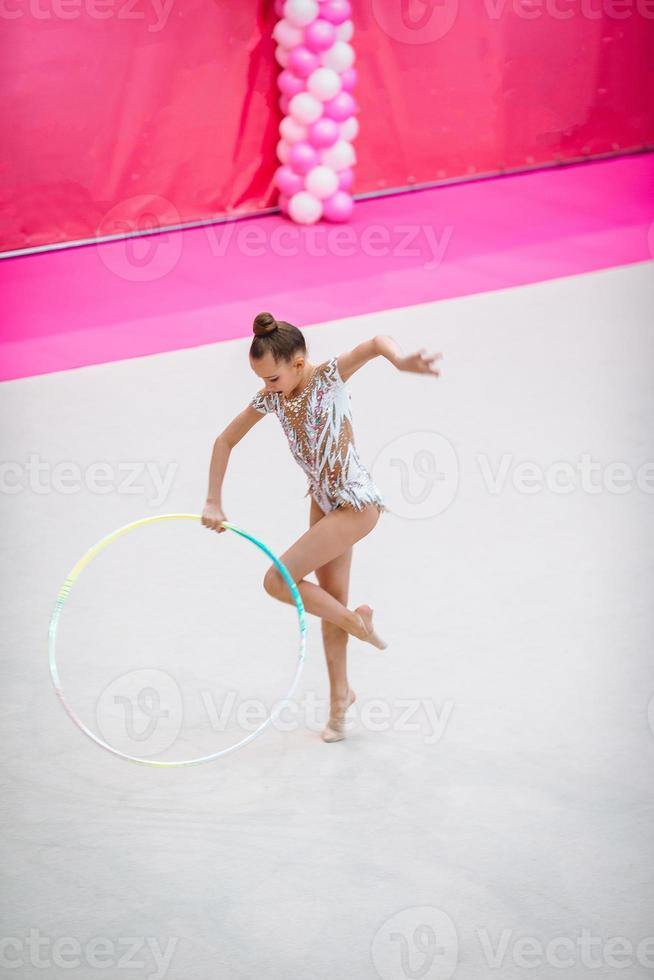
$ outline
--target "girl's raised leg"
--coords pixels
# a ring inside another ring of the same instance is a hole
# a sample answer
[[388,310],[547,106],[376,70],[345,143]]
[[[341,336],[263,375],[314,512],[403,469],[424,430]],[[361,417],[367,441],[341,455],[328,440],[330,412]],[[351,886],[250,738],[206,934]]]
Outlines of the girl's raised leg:
[[[369,533],[377,523],[379,512],[373,504],[358,511],[349,507],[340,507],[323,516],[306,531],[280,558],[296,584],[307,612],[331,623],[361,640],[382,649],[387,646],[374,630],[372,623],[372,611],[369,606],[363,605],[352,611],[322,587],[304,579],[306,575],[345,553],[349,547]],[[268,593],[281,601],[293,604],[293,598],[282,576],[274,565],[269,567],[264,577],[264,587]]]

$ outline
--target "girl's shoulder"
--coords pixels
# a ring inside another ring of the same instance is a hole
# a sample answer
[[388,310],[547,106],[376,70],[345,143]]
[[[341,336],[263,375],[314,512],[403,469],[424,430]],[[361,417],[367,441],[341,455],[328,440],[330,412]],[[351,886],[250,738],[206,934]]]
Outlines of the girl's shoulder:
[[318,368],[318,375],[323,385],[329,387],[338,387],[345,383],[341,377],[338,367],[338,361],[337,356],[332,356],[322,363]]
[[250,406],[262,414],[273,412],[276,413],[279,406],[279,395],[274,392],[267,392],[264,388],[261,391],[257,392],[250,402]]

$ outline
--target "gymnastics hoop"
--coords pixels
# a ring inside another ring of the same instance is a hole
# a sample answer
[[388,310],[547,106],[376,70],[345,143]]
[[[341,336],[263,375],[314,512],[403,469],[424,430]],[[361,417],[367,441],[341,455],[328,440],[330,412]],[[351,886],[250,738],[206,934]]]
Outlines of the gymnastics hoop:
[[171,768],[197,765],[214,760],[244,746],[258,736],[277,716],[294,693],[305,658],[306,646],[306,619],[302,599],[295,583],[284,565],[264,543],[230,522],[222,521],[222,526],[251,541],[271,559],[290,589],[298,614],[300,633],[299,653],[295,672],[289,692],[281,702],[255,730],[236,743],[209,755],[187,760],[171,761],[159,761],[130,755],[115,748],[94,733],[77,717],[64,697],[56,662],[56,632],[62,610],[74,583],[86,565],[111,542],[126,532],[147,524],[165,520],[186,519],[200,522],[201,514],[173,513],[146,517],[123,526],[107,535],[94,545],[78,560],[65,580],[59,592],[49,625],[49,659],[50,671],[56,693],[62,705],[75,724],[98,745],[121,758],[139,764],[160,768]]

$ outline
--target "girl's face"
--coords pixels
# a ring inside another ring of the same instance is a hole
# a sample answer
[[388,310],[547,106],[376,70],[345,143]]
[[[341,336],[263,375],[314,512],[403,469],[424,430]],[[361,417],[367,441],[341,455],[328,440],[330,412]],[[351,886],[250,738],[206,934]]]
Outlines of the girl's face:
[[301,381],[306,367],[306,359],[304,355],[298,353],[288,362],[283,359],[276,361],[268,350],[260,359],[250,359],[251,366],[256,375],[264,382],[266,391],[282,393],[286,397],[296,388]]

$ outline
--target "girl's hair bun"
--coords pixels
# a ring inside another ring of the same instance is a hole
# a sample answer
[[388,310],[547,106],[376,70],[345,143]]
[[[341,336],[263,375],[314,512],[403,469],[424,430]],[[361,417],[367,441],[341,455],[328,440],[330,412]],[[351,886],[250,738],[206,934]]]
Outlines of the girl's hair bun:
[[272,333],[277,327],[277,322],[270,312],[260,312],[255,318],[253,322],[253,331],[256,336],[263,336]]

